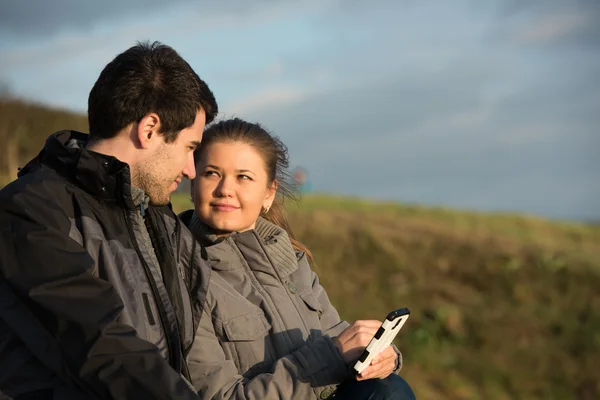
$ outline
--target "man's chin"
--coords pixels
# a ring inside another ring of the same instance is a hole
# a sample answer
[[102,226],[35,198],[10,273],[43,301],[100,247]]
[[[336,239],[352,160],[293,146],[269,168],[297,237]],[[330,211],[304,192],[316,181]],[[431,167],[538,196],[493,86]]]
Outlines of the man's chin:
[[166,206],[170,204],[170,201],[162,201],[160,202],[150,202],[151,205],[157,207]]
[[154,196],[150,196],[150,200],[149,203],[154,206],[165,206],[171,203],[170,195],[166,196],[162,196],[158,197]]

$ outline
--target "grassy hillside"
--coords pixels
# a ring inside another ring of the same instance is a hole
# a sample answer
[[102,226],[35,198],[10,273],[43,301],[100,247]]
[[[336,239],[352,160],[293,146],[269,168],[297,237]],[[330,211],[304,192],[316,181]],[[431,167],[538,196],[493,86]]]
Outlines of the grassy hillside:
[[71,129],[87,132],[87,119],[85,115],[78,114],[67,111],[49,108],[44,106],[7,98],[0,98],[0,187],[16,178],[17,168],[36,155],[42,147],[48,135],[58,130]]
[[[405,356],[404,376],[411,382],[420,400],[437,399],[565,399],[600,400],[600,237],[600,226],[560,223],[516,215],[493,215],[328,197],[306,197],[298,207],[291,206],[289,210],[295,233],[313,252],[317,261],[317,271],[334,304],[346,320],[381,318],[394,308],[410,307],[412,315],[397,341]],[[87,130],[85,116],[15,101],[0,99],[0,173],[0,186],[14,175],[17,165],[22,165],[40,150],[48,134],[61,129]],[[186,195],[175,196],[174,207],[180,211],[190,206]]]
[[[319,196],[305,198],[298,207],[290,207],[291,220],[297,235],[314,253],[318,264],[317,271],[334,304],[346,320],[381,318],[394,308],[409,307],[412,313],[397,342],[405,357],[404,375],[416,389],[419,399],[600,399],[600,227],[547,221],[542,219],[515,215],[493,215]],[[190,206],[186,196],[177,196],[174,207],[179,211]]]

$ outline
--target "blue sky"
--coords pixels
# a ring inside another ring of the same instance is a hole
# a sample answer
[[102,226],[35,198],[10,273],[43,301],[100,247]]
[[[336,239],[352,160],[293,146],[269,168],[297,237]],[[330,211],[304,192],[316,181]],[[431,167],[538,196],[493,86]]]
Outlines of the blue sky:
[[600,23],[600,3],[596,0],[496,0],[483,2],[472,0],[375,0],[367,1],[347,0],[169,0],[105,0],[97,3],[74,0],[4,0],[0,5],[0,79],[17,96],[85,113],[88,93],[101,69],[116,55],[139,40],[158,40],[176,48],[215,92],[223,117],[238,116],[263,123],[289,146],[292,164],[307,168],[313,189],[318,191],[480,210],[529,212],[555,218],[600,219]]

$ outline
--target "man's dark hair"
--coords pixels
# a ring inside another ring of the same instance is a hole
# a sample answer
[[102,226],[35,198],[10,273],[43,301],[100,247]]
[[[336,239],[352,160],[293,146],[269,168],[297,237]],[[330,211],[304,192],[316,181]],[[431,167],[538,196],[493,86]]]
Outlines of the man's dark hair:
[[99,140],[113,138],[120,131],[133,122],[138,122],[145,116],[153,112],[161,118],[161,129],[159,133],[164,134],[166,143],[174,141],[181,130],[189,127],[194,123],[197,112],[201,109],[206,113],[206,124],[212,122],[218,112],[218,107],[213,94],[205,82],[201,80],[188,63],[172,48],[158,42],[138,42],[137,44],[120,54],[104,68],[90,93],[88,101],[88,115],[90,140]]

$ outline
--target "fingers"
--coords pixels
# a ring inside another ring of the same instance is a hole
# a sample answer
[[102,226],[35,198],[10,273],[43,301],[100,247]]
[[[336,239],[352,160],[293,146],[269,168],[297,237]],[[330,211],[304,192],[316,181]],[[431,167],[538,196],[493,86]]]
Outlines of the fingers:
[[361,326],[377,330],[382,324],[382,322],[377,320],[358,320],[353,323],[353,326]]
[[338,335],[334,342],[337,348],[345,362],[348,363],[355,361],[370,342],[382,323],[380,321],[372,320],[360,320],[355,322]]
[[371,363],[361,374],[357,375],[357,380],[361,381],[362,380],[373,379],[377,378],[382,379],[388,377],[392,373],[396,366],[396,361],[397,355],[393,348],[390,346],[373,359]]
[[378,364],[384,362],[385,362],[390,359],[394,361],[394,363],[397,357],[397,353],[395,351],[392,346],[388,346],[387,348],[382,351],[372,360],[372,364]]
[[368,341],[370,341],[377,331],[382,324],[380,321],[363,320],[365,321],[357,321],[348,329],[351,333],[351,338],[352,336],[359,337],[367,337]]
[[358,331],[349,332],[349,336],[347,338],[347,342],[352,342],[361,347],[366,347],[374,336],[376,331],[366,330],[356,330]]
[[390,363],[382,363],[378,365],[372,365],[365,369],[361,374],[357,375],[357,380],[359,381],[371,379],[383,379],[387,377],[392,373],[394,368],[394,364]]
[[370,320],[361,320],[355,322],[349,327],[344,330],[338,337],[341,342],[345,342],[356,341],[366,346],[373,337],[381,325],[382,324],[380,321]]

